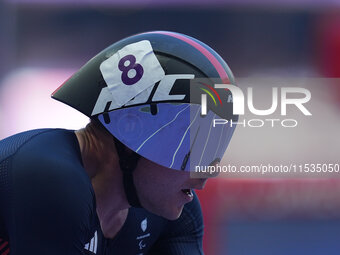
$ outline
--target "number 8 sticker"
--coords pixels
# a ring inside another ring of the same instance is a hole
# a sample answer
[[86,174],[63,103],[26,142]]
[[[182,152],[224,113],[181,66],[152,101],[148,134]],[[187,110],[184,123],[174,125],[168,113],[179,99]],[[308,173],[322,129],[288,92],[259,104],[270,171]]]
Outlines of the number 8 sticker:
[[[120,60],[118,66],[119,70],[123,71],[122,72],[121,77],[122,82],[126,85],[132,85],[136,83],[142,78],[144,71],[143,67],[140,64],[136,63],[136,58],[134,55],[130,54],[131,55],[127,55]],[[129,63],[126,65],[127,61]],[[135,71],[134,73],[131,71]],[[131,77],[129,77],[129,73]]]
[[111,94],[105,97],[111,101],[109,110],[116,109],[124,105],[143,91],[151,87],[165,77],[165,73],[154,52],[153,51],[150,41],[146,40],[141,41],[129,44],[118,50],[111,56],[100,64],[100,70],[108,88],[102,88],[106,90]]

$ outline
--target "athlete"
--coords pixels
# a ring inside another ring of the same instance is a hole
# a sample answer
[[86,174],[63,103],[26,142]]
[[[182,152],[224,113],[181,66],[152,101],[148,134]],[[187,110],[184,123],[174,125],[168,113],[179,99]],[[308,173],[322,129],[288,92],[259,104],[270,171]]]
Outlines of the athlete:
[[103,254],[128,254],[120,249],[127,249],[133,254],[201,254],[202,220],[199,204],[192,190],[203,188],[208,177],[204,175],[191,175],[196,166],[210,166],[218,164],[227,148],[235,126],[212,124],[215,117],[236,121],[238,116],[232,114],[232,102],[223,99],[231,96],[230,91],[222,89],[214,90],[213,83],[234,83],[232,73],[221,57],[209,47],[196,39],[178,33],[158,31],[131,36],[112,45],[93,58],[52,94],[53,98],[69,105],[90,117],[91,121],[85,128],[77,131],[60,129],[41,129],[24,132],[5,139],[0,144],[0,250],[5,254]]

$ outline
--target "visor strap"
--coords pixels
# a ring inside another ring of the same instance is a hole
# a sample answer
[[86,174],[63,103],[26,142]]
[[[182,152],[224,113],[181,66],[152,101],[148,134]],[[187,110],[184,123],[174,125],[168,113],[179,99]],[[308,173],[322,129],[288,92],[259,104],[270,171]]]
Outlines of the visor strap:
[[128,153],[125,148],[125,147],[118,139],[114,137],[116,147],[119,158],[119,162],[121,170],[123,174],[123,181],[124,189],[127,199],[129,203],[132,207],[141,208],[142,208],[142,206],[139,200],[136,189],[133,179],[133,172],[135,169],[137,165],[138,159],[140,158],[139,154],[135,153],[136,152]]

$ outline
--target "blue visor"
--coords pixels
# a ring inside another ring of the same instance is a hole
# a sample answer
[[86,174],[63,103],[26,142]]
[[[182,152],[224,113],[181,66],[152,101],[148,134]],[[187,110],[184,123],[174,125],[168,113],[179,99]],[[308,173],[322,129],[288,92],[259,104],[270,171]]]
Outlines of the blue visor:
[[160,165],[177,170],[194,171],[196,166],[208,166],[220,161],[227,148],[235,128],[227,124],[219,125],[214,125],[214,119],[219,118],[214,112],[210,111],[204,116],[201,115],[201,106],[196,104],[186,104],[163,103],[157,104],[156,114],[152,114],[150,105],[141,105],[112,111],[107,113],[110,119],[109,123],[105,123],[103,114],[98,116],[100,121],[115,137],[132,150],[144,157]]

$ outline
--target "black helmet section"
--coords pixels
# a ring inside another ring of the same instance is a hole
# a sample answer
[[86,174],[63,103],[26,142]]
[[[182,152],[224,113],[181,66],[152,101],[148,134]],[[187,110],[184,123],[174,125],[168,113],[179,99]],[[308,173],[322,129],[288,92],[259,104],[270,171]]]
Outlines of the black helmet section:
[[[144,40],[150,41],[153,50],[166,75],[177,74],[193,74],[195,78],[211,77],[220,79],[220,83],[234,83],[234,78],[229,68],[220,56],[209,47],[193,38],[176,33],[166,32],[160,31],[140,34],[129,37],[118,42],[105,49],[87,63],[69,79],[65,82],[52,94],[52,98],[60,101],[76,109],[90,117],[99,113],[93,114],[93,111],[102,91],[107,85],[100,70],[101,63],[114,55],[117,51],[130,44]],[[102,108],[102,112],[111,108],[109,100]],[[183,100],[189,103],[191,98],[187,97]],[[149,101],[143,103],[149,105]],[[161,102],[166,102],[166,99]]]

